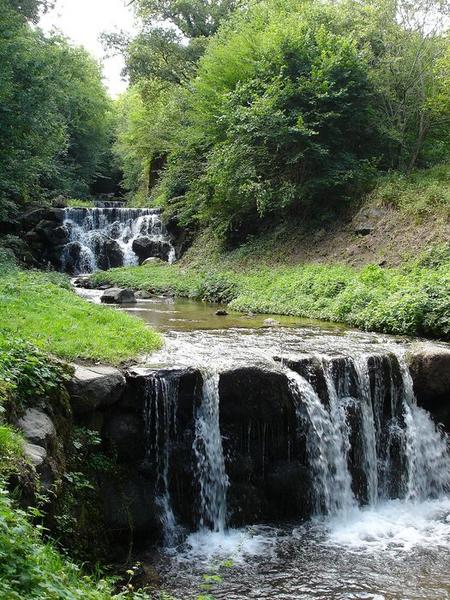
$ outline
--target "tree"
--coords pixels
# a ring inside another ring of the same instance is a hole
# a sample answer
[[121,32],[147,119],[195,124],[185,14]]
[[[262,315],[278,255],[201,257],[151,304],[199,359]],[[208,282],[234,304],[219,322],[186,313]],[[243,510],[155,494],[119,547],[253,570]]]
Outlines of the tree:
[[50,0],[8,0],[11,7],[27,19],[34,23],[37,23],[41,14],[46,12],[53,7],[53,2]]
[[46,37],[40,30],[31,27],[18,12],[12,9],[9,0],[0,0],[0,202],[27,202],[52,193],[87,194],[102,155],[107,149],[107,115],[111,105],[101,80],[101,73],[97,64],[84,50],[72,47],[65,39],[57,36]]

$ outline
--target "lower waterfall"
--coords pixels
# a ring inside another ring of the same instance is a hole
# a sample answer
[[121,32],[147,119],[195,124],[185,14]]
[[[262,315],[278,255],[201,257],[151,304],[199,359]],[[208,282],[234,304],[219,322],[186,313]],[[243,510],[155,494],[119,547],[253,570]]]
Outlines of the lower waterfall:
[[150,464],[154,463],[154,470],[156,474],[155,487],[155,502],[159,509],[165,546],[171,546],[177,541],[177,524],[172,505],[169,477],[170,471],[170,461],[172,442],[176,434],[176,417],[178,393],[178,380],[165,377],[153,376],[146,380],[145,391],[144,416],[146,451],[146,459]]
[[196,470],[200,491],[200,515],[199,524],[201,529],[208,528],[218,532],[224,532],[226,524],[226,509],[227,505],[226,498],[229,482],[225,469],[225,465],[219,421],[219,373],[204,373],[202,399],[195,418],[195,436],[193,447],[196,460]]

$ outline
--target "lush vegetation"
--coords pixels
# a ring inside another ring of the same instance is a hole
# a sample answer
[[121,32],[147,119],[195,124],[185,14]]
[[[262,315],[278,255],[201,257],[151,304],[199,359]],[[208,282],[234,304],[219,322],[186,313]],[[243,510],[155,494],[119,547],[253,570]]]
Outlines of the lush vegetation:
[[[132,598],[131,591],[118,585],[112,578],[89,575],[77,564],[67,557],[48,537],[48,531],[42,526],[44,496],[39,494],[39,485],[35,472],[25,458],[23,438],[9,423],[27,407],[44,403],[51,414],[58,413],[57,401],[65,401],[63,383],[68,374],[65,366],[52,360],[46,353],[29,343],[10,336],[6,339],[0,336],[0,596],[8,600],[35,599],[52,600],[61,598],[103,600],[114,598]],[[17,503],[21,490],[14,487],[19,483],[35,495],[36,503],[27,509]],[[142,598],[148,597],[143,594],[135,597]]]
[[117,269],[96,273],[93,277],[94,282],[114,284],[158,292],[165,292],[212,301],[229,302],[231,308],[246,312],[274,313],[307,317],[342,322],[365,329],[397,334],[422,335],[450,339],[450,256],[447,248],[443,247],[402,268],[383,268],[374,265],[359,269],[338,265],[314,265],[255,267],[244,270],[239,262],[228,261],[227,270],[211,263],[203,272],[197,269],[163,264]]
[[134,357],[140,353],[151,352],[161,344],[160,336],[148,328],[139,320],[117,310],[89,303],[77,296],[71,289],[67,277],[58,274],[29,271],[22,271],[10,266],[0,275],[0,300],[2,316],[0,331],[0,335],[19,337],[57,356],[68,359],[100,360],[112,363],[118,363]]
[[[124,52],[133,86],[121,100],[116,153],[125,175],[124,182],[132,197],[139,196],[141,202],[152,201],[163,205],[168,213],[188,227],[208,226],[227,240],[240,241],[274,216],[286,220],[329,214],[370,188],[381,172],[405,173],[440,162],[448,153],[450,119],[448,65],[448,38],[443,25],[445,7],[439,0],[416,3],[394,0],[323,2],[266,0],[262,2],[160,2],[156,0],[135,0],[143,31],[133,40],[110,35],[109,43]],[[159,18],[171,22],[169,31],[156,26]]]
[[33,201],[43,201],[46,197],[60,195],[87,197],[90,187],[100,175],[109,172],[112,118],[112,102],[104,88],[100,67],[84,49],[72,46],[66,39],[56,35],[45,36],[40,30],[30,25],[24,17],[37,20],[40,8],[45,8],[46,2],[5,0],[0,0],[0,62],[1,66],[0,94],[0,222],[17,219],[17,212]]

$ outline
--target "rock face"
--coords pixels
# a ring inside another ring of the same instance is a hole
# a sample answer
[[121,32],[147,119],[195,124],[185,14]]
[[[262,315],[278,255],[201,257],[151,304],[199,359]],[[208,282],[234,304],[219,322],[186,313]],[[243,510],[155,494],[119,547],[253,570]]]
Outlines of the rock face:
[[101,302],[108,304],[128,304],[136,302],[136,298],[133,290],[129,289],[113,288],[109,288],[104,291],[101,297]]
[[54,267],[58,269],[61,267],[61,254],[63,245],[68,242],[68,230],[63,226],[64,214],[64,210],[57,208],[39,208],[28,212],[22,218],[20,226],[22,234],[38,264],[46,266],[50,263]]
[[414,389],[419,405],[426,409],[434,416],[436,420],[444,424],[445,428],[450,432],[450,349],[433,345],[421,344],[412,351],[409,357],[409,367],[413,381]]
[[23,417],[18,421],[18,425],[27,440],[33,444],[46,448],[55,440],[56,434],[56,430],[52,421],[43,411],[37,409],[31,408],[25,412]]
[[259,520],[268,520],[298,516],[309,512],[308,495],[309,488],[307,471],[301,463],[305,453],[305,442],[292,425],[296,423],[296,406],[286,378],[282,373],[251,367],[230,370],[221,373],[219,386],[220,400],[220,427],[224,441],[224,454],[228,459],[226,465],[230,480],[228,496],[232,523],[238,525]]
[[100,269],[105,270],[122,266],[123,264],[123,253],[117,241],[111,239],[107,239],[101,247],[100,251],[98,255],[97,264]]
[[75,372],[73,378],[68,382],[66,386],[70,396],[72,407],[75,413],[84,413],[92,411],[99,407],[109,406],[119,401],[125,389],[125,378],[119,370],[111,367],[105,366],[86,367],[75,365]]
[[148,237],[139,237],[133,241],[132,248],[133,252],[137,255],[140,264],[145,260],[151,257],[155,257],[165,261],[167,261],[169,257],[171,249],[171,245],[167,242],[153,240]]

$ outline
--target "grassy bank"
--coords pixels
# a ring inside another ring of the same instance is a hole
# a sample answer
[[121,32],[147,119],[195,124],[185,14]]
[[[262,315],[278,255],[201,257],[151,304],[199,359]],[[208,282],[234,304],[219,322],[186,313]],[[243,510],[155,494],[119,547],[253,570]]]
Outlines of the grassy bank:
[[11,265],[4,264],[0,272],[0,304],[1,312],[0,335],[7,337],[18,336],[59,357],[72,360],[79,359],[102,361],[114,364],[136,357],[140,353],[153,351],[161,345],[161,337],[137,319],[111,308],[91,304],[80,298],[72,291],[66,278],[55,274],[20,270]]
[[400,268],[384,268],[374,265],[358,268],[341,265],[329,265],[263,266],[244,269],[237,263],[228,262],[224,271],[219,263],[215,267],[210,263],[205,271],[187,266],[160,264],[129,268],[121,268],[95,274],[92,278],[96,284],[106,283],[159,293],[166,292],[176,295],[208,300],[226,302],[234,309],[246,312],[283,314],[342,322],[364,329],[397,334],[419,335],[450,339],[450,247],[441,247]]

